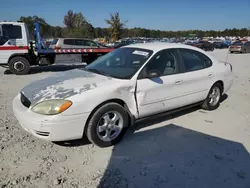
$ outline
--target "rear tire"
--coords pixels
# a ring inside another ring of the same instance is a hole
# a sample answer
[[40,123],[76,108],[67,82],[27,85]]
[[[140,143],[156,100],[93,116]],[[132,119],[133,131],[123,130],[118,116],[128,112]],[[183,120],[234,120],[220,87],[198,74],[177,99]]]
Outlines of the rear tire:
[[[114,145],[120,141],[124,135],[127,128],[129,124],[129,118],[128,114],[124,108],[120,105],[116,103],[107,103],[95,111],[90,120],[88,123],[86,130],[86,135],[90,142],[100,147],[108,147]],[[112,116],[112,113],[116,115],[117,120],[112,119],[116,116]]]
[[202,109],[211,111],[217,109],[219,107],[222,94],[222,87],[220,83],[215,83],[210,90],[207,97],[201,106]]
[[22,57],[13,57],[9,62],[9,68],[12,73],[18,75],[24,75],[29,73],[30,69],[30,64],[28,60],[26,58]]

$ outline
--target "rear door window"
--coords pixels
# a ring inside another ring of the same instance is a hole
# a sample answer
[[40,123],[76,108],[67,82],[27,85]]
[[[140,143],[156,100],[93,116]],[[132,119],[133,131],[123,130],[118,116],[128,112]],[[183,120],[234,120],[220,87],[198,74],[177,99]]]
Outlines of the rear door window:
[[208,57],[197,51],[192,50],[188,49],[180,49],[180,51],[181,57],[182,57],[186,72],[189,72],[203,69],[212,66],[212,61]]
[[75,40],[73,39],[64,39],[64,44],[67,45],[75,45]]

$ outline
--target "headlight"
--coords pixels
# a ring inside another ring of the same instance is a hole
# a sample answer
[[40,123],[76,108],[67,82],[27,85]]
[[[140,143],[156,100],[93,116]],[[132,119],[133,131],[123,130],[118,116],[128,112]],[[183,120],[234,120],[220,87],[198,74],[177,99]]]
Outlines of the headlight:
[[53,100],[49,100],[41,102],[32,107],[31,111],[32,110],[34,112],[45,115],[55,115],[60,113],[68,109],[72,104],[72,102],[67,100],[59,99],[55,99]]

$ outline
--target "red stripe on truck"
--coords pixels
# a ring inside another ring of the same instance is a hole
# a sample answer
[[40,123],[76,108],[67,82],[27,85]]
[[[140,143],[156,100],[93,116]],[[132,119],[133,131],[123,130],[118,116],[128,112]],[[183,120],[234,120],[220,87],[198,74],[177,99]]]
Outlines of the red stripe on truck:
[[54,52],[57,53],[92,53],[90,52],[95,53],[106,53],[110,52],[114,50],[113,48],[96,48],[98,49],[94,48],[87,48],[83,49],[77,48],[79,49],[75,48],[77,49],[54,49]]
[[0,50],[24,50],[28,49],[28,46],[0,46]]

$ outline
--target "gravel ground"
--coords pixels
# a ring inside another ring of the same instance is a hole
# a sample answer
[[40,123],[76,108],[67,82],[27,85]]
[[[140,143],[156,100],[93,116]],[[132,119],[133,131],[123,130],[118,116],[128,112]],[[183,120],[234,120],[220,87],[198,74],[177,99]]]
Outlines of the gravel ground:
[[[141,187],[145,188],[172,187],[209,188],[213,187],[226,188],[250,188],[250,100],[250,54],[228,54],[228,61],[232,63],[236,78],[233,86],[217,111],[210,112],[204,111],[198,108],[192,109],[173,115],[139,123],[128,131],[126,136],[122,142],[114,147],[102,149],[94,146],[86,140],[70,142],[63,145],[58,145],[37,139],[25,132],[19,125],[12,112],[12,99],[24,86],[34,80],[40,79],[52,74],[57,71],[63,71],[69,68],[62,65],[50,68],[46,67],[33,69],[31,74],[23,76],[9,75],[4,75],[4,69],[0,67],[0,188],[7,187],[34,187],[38,188],[53,187],[84,187],[88,188],[97,187],[105,187],[134,188]],[[215,50],[212,54],[220,60],[226,60],[227,50]]]

